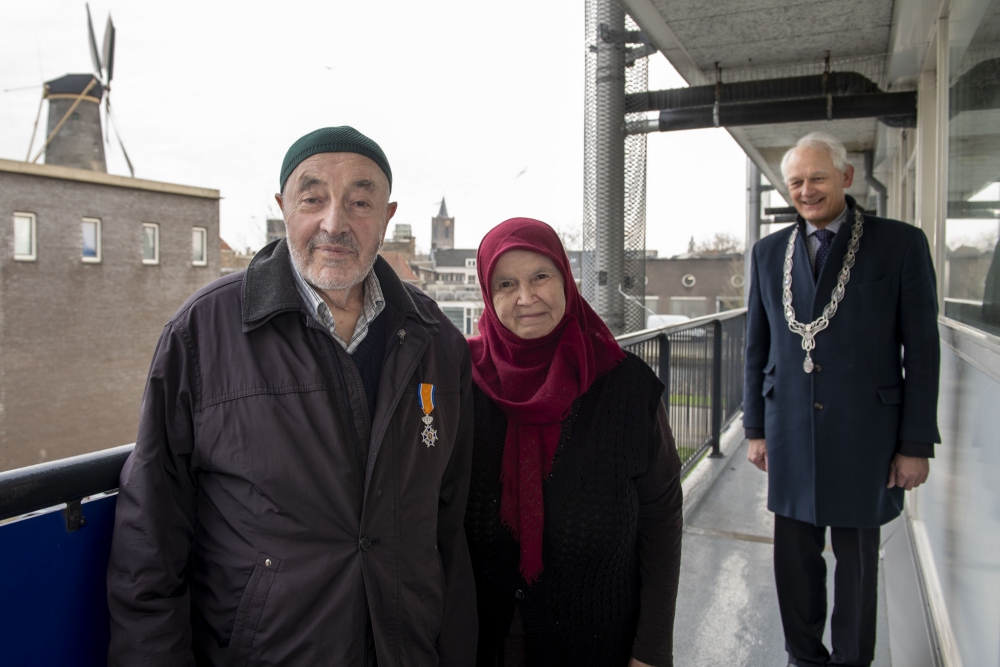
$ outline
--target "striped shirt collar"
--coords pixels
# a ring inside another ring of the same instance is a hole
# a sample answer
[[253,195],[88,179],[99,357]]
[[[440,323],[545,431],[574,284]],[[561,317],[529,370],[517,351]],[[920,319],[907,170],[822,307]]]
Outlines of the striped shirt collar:
[[300,273],[294,261],[291,261],[297,289],[309,313],[328,330],[332,337],[350,354],[354,352],[367,335],[370,323],[384,310],[385,302],[380,283],[373,269],[370,269],[364,280],[364,297],[363,308],[350,341],[345,341],[336,331],[335,322],[327,305],[314,287],[309,284]]
[[[829,224],[824,228],[835,234],[846,220],[851,207],[845,202],[844,210]],[[807,234],[810,237],[814,235],[820,229],[808,221],[805,221]]]

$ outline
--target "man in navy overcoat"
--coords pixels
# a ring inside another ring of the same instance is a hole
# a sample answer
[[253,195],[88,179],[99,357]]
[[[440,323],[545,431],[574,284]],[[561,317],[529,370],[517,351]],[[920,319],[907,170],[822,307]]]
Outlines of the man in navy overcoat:
[[[774,560],[777,594],[791,665],[869,665],[874,658],[880,526],[901,514],[904,492],[925,482],[939,435],[936,423],[939,365],[935,275],[926,237],[918,227],[861,213],[846,192],[854,177],[843,144],[832,136],[815,132],[802,138],[784,157],[782,171],[798,214],[796,224],[762,239],[753,249],[748,311],[743,423],[749,443],[748,459],[769,475],[768,508],[775,513]],[[836,566],[831,651],[821,643],[826,619],[826,568],[823,556],[826,527],[830,527]],[[790,307],[784,306],[786,285],[790,286]]]

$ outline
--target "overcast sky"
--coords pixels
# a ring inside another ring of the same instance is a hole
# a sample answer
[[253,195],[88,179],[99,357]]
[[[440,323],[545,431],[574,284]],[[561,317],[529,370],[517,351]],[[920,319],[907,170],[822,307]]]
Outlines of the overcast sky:
[[[392,166],[398,212],[393,222],[412,224],[418,246],[427,249],[431,222],[443,194],[456,221],[457,246],[474,248],[488,229],[510,216],[533,216],[564,230],[580,229],[582,214],[584,55],[584,6],[580,0],[511,1],[489,4],[454,0],[361,2],[327,1],[242,2],[98,0],[90,4],[99,45],[109,11],[118,31],[111,103],[137,177],[220,189],[222,235],[231,245],[259,247],[264,241],[264,218],[278,211],[273,201],[282,157],[293,140],[318,127],[349,123],[381,144]],[[720,231],[743,237],[745,221],[745,156],[723,129],[649,135],[647,246],[667,256],[686,251],[688,238],[705,239]],[[0,90],[30,88],[0,93],[0,157],[24,161],[44,81],[67,74],[91,72],[84,3],[73,0],[0,0]],[[659,53],[650,63],[650,88],[676,87],[684,84]],[[110,173],[129,174],[119,149],[110,147],[108,159]]]

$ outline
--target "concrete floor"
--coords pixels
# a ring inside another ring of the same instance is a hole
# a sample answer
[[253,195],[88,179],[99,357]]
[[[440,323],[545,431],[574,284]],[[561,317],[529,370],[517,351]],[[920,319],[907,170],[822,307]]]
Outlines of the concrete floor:
[[[687,515],[683,546],[682,567],[675,630],[675,664],[680,667],[786,667],[787,658],[774,586],[772,564],[773,515],[766,510],[767,476],[746,461],[746,444],[745,440],[733,453],[727,465],[701,500]],[[873,667],[890,667],[889,630],[885,589],[884,568],[880,567],[878,641]],[[832,581],[835,562],[828,546],[829,598],[832,602]]]

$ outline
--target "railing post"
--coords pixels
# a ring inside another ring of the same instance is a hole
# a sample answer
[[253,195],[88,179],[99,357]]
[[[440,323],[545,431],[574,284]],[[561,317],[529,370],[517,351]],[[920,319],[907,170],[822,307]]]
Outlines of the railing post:
[[658,376],[660,380],[664,385],[662,399],[669,415],[670,405],[671,379],[670,348],[670,341],[667,334],[662,333],[657,336],[659,352],[659,361]]
[[712,427],[712,451],[709,458],[718,458],[722,456],[720,446],[722,418],[723,414],[722,397],[722,364],[723,360],[722,329],[722,324],[721,320],[714,320],[713,325],[713,348],[712,371],[711,411]]

